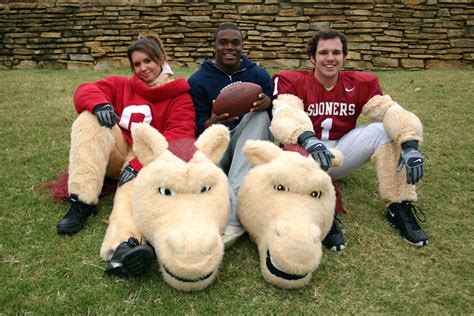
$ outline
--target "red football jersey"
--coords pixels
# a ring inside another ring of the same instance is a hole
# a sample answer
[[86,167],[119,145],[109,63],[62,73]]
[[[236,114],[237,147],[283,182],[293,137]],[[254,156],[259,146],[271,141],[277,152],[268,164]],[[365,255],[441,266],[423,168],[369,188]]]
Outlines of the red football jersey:
[[313,71],[297,70],[289,70],[279,72],[273,75],[273,82],[274,88],[273,95],[275,99],[278,94],[292,94],[297,96],[303,100],[304,105],[304,109],[312,121],[314,130],[316,137],[322,140],[335,140],[340,138],[351,130],[355,128],[357,119],[367,101],[375,95],[382,95],[378,78],[373,74],[365,72],[349,71],[340,71],[336,85],[328,92],[318,80],[314,78]]

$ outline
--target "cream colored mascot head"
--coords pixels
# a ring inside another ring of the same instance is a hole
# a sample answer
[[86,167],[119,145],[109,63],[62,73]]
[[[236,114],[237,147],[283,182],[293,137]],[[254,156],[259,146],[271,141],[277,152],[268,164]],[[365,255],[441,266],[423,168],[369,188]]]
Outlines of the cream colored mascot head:
[[[239,190],[237,207],[240,220],[259,249],[261,271],[265,280],[281,288],[296,288],[304,286],[310,281],[312,274],[320,264],[322,253],[322,241],[330,229],[333,219],[335,207],[335,192],[329,175],[323,171],[311,156],[306,157],[296,152],[284,151],[272,143],[265,141],[248,141],[244,149],[246,157],[254,166],[245,177]],[[336,155],[335,164],[341,163],[342,158],[341,152],[334,152]]]
[[195,143],[197,150],[187,163],[168,151],[168,144],[163,136],[156,130],[145,124],[138,124],[132,128],[134,143],[134,150],[144,167],[137,176],[132,197],[133,216],[138,228],[150,244],[155,247],[160,268],[165,281],[174,288],[185,291],[201,290],[211,284],[215,279],[224,254],[224,247],[221,237],[228,220],[229,198],[226,174],[215,164],[223,157],[229,141],[229,133],[227,127],[220,125],[212,125],[202,134]]

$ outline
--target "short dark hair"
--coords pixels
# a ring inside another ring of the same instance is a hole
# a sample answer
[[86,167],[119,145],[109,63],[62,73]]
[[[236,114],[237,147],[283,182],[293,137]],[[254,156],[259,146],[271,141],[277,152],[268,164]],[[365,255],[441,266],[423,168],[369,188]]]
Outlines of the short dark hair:
[[311,57],[315,55],[317,50],[318,42],[321,40],[325,40],[339,38],[342,44],[342,48],[344,57],[347,55],[348,51],[347,43],[347,39],[344,34],[334,30],[328,29],[326,30],[321,30],[316,33],[308,42],[307,47],[307,53],[309,57]]
[[133,52],[138,51],[142,52],[146,54],[154,61],[158,63],[161,61],[166,61],[167,59],[166,53],[164,49],[163,44],[161,40],[157,34],[151,32],[139,36],[138,40],[137,40],[128,46],[127,54],[132,72],[134,72],[134,68],[132,60],[132,56]]
[[229,30],[227,29],[238,31],[243,39],[243,35],[240,29],[236,24],[230,23],[223,23],[215,30],[213,40],[215,42],[217,38],[219,32],[225,30]]

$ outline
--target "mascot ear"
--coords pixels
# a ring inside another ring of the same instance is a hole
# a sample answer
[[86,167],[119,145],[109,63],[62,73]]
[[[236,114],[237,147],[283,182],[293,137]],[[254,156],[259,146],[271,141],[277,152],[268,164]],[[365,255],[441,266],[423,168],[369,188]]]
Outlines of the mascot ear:
[[253,166],[258,165],[269,162],[275,158],[282,153],[282,149],[273,143],[269,141],[255,140],[248,140],[244,146],[244,153],[247,158]]
[[137,123],[132,126],[131,130],[133,141],[134,142],[133,147],[134,152],[136,153],[141,163],[145,166],[154,160],[164,152],[168,149],[168,144],[166,140],[163,135],[159,133],[159,131],[147,124],[143,123]]
[[213,162],[216,164],[221,160],[226,150],[230,140],[229,130],[226,126],[219,124],[215,124],[206,129],[198,138],[195,143],[196,148],[200,151]]

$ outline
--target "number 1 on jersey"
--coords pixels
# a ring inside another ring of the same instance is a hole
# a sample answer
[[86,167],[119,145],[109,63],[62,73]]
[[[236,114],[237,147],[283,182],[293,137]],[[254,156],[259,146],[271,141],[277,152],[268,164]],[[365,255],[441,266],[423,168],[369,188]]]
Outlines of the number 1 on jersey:
[[321,124],[322,131],[321,132],[321,140],[326,141],[324,140],[329,140],[329,131],[331,130],[333,122],[333,119],[331,118],[326,118]]

